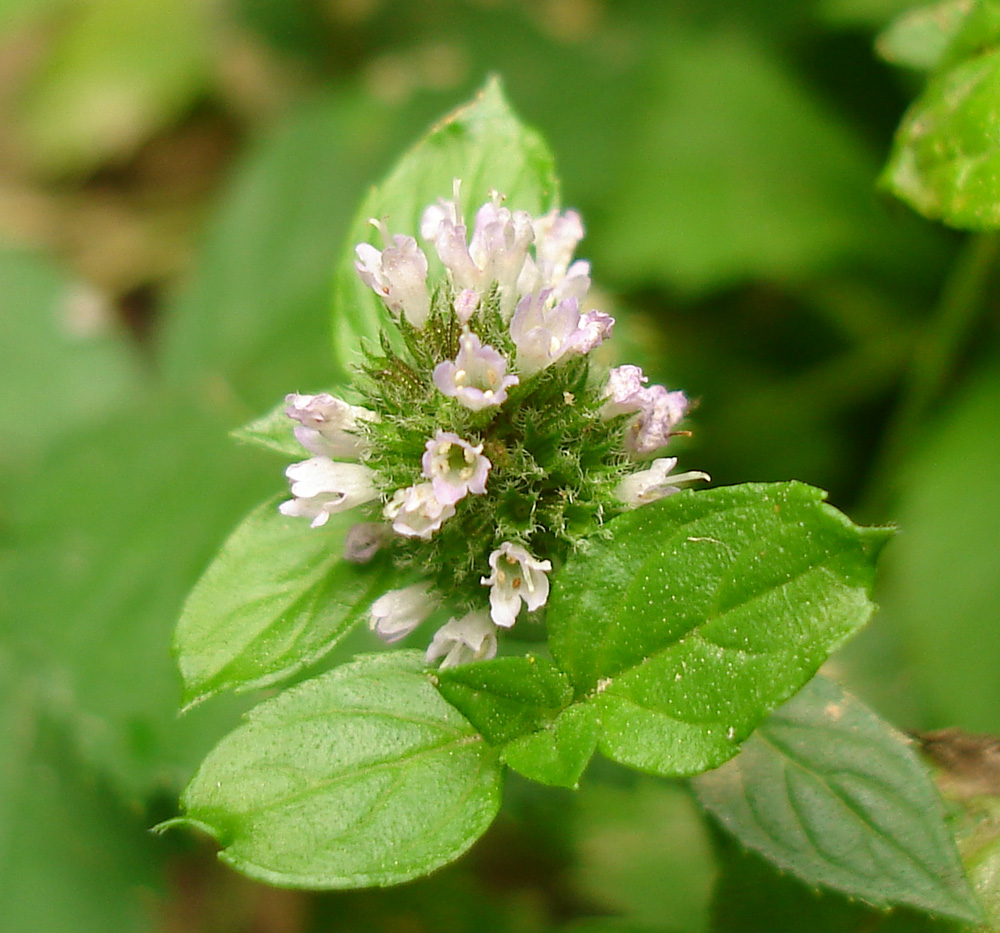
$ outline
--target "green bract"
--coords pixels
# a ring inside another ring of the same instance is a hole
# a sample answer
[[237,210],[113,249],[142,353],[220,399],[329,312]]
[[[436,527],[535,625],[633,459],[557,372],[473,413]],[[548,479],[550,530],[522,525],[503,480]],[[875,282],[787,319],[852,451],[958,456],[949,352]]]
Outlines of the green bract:
[[[539,783],[575,788],[596,750],[624,765],[672,778],[699,774],[730,759],[768,714],[805,685],[830,653],[868,621],[875,560],[890,531],[859,528],[825,502],[825,492],[799,483],[757,484],[680,492],[677,486],[706,475],[673,473],[675,458],[659,457],[689,404],[682,393],[648,383],[638,366],[605,367],[591,353],[611,332],[612,318],[582,303],[590,283],[590,265],[572,258],[583,231],[578,214],[558,211],[550,156],[537,135],[519,125],[493,82],[478,100],[444,121],[369,195],[355,237],[370,216],[382,243],[351,243],[338,270],[334,314],[338,362],[353,367],[353,380],[335,394],[295,395],[236,435],[299,461],[286,469],[293,498],[260,506],[233,534],[188,600],[174,641],[189,700],[281,682],[318,663],[363,618],[389,644],[415,635],[424,620],[454,614],[431,638],[428,650],[362,656],[267,699],[209,755],[184,794],[185,821],[217,838],[224,859],[247,874],[276,884],[328,888],[394,884],[433,870],[461,854],[486,830],[497,810],[505,765]],[[916,874],[871,896],[876,902],[902,902],[969,917],[959,881],[933,890]],[[930,794],[922,771],[900,769],[899,783],[916,774],[916,797],[904,788],[888,805]],[[808,880],[853,890],[839,875],[792,863]],[[891,760],[906,755],[894,733],[876,730],[871,737]],[[515,622],[537,648],[519,657],[504,638]],[[832,787],[839,758],[813,754],[821,785]],[[935,840],[945,831],[938,810],[925,817]]]

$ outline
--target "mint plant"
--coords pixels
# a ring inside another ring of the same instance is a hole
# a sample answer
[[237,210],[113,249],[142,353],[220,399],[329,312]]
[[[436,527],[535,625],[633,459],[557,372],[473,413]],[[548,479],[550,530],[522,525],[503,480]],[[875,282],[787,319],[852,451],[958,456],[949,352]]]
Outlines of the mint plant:
[[[825,502],[824,491],[796,482],[696,488],[710,478],[665,455],[693,409],[684,392],[653,384],[632,364],[611,365],[613,318],[587,305],[591,266],[574,256],[584,234],[580,216],[561,207],[551,157],[539,136],[519,123],[492,82],[476,100],[438,125],[365,200],[334,286],[335,387],[312,394],[294,393],[238,435],[296,460],[286,470],[292,497],[263,503],[234,532],[187,601],[174,641],[189,706],[223,692],[271,686],[308,675],[259,704],[209,755],[183,794],[184,822],[217,838],[223,859],[251,877],[282,885],[329,889],[392,884],[423,875],[458,857],[484,833],[497,813],[506,768],[543,784],[576,788],[595,752],[626,767],[668,778],[693,778],[700,801],[741,843],[803,879],[881,906],[902,904],[967,922],[980,917],[927,771],[895,731],[830,682],[811,680],[829,655],[869,621],[875,562],[892,530],[859,527]],[[366,623],[390,647],[317,672],[350,631]]]

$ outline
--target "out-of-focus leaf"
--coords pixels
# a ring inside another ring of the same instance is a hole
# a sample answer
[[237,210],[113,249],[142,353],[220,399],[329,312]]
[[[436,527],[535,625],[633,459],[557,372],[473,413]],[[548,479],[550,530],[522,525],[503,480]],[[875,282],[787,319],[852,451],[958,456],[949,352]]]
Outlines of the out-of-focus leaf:
[[818,7],[819,16],[832,25],[846,27],[854,27],[861,26],[876,29],[885,25],[888,21],[918,4],[920,0],[820,0]]
[[747,33],[674,30],[650,63],[648,79],[637,92],[635,137],[619,150],[619,180],[605,196],[608,214],[602,225],[593,227],[586,245],[598,268],[613,269],[630,283],[659,283],[694,291],[752,278],[801,279],[861,251],[883,250],[897,235],[871,195],[871,180],[877,168],[851,133],[813,98],[785,68]]
[[89,769],[81,769],[67,748],[66,736],[42,721],[31,683],[16,676],[14,660],[0,647],[0,894],[4,928],[11,931],[73,931],[77,933],[144,933],[153,930],[152,901],[157,883],[153,847],[146,829],[105,790],[99,787]]
[[938,65],[976,0],[944,0],[939,2],[909,10],[898,17],[878,36],[876,48],[880,56],[887,61],[922,71],[931,71]]
[[176,788],[234,717],[232,704],[215,704],[179,720],[180,679],[170,652],[170,639],[184,598],[220,542],[247,509],[283,483],[269,456],[234,444],[226,435],[226,419],[199,406],[162,395],[139,396],[107,423],[61,436],[59,446],[20,488],[6,518],[0,585],[6,612],[0,632],[18,651],[19,662],[36,673],[48,708],[66,722],[88,760],[102,768],[130,795],[143,796],[156,788]]
[[329,351],[329,290],[335,259],[361,192],[384,158],[385,151],[424,124],[436,103],[421,99],[404,108],[391,107],[351,90],[304,103],[280,128],[252,150],[239,167],[207,235],[194,280],[166,310],[163,355],[164,375],[173,383],[204,382],[217,392],[220,376],[248,406],[248,413],[265,410],[290,391],[315,391],[347,376],[335,370]]
[[996,465],[1000,460],[1000,432],[996,431],[1000,400],[1000,372],[995,365],[969,384],[950,409],[939,414],[904,474],[897,513],[900,526],[904,529],[887,562],[882,600],[885,619],[900,638],[910,670],[930,712],[926,728],[957,726],[972,732],[1000,733],[1000,627],[996,610],[1000,603],[1000,549],[996,546],[1000,517],[1000,486],[996,478]]
[[15,29],[23,23],[32,21],[45,14],[51,10],[67,4],[70,0],[0,0],[0,39],[4,38],[5,34]]
[[802,484],[752,484],[681,493],[617,517],[605,526],[606,539],[573,556],[555,578],[547,615],[552,655],[572,680],[578,697],[601,723],[600,751],[614,760],[639,769],[671,776],[697,773],[725,762],[768,712],[803,686],[831,651],[866,623],[874,607],[868,598],[877,555],[890,533],[885,529],[861,529],[823,501],[825,492]]
[[[540,134],[522,124],[511,110],[496,79],[491,79],[475,100],[448,115],[396,164],[392,171],[366,198],[351,228],[334,280],[333,323],[335,356],[343,369],[358,361],[362,338],[377,346],[380,328],[391,326],[391,317],[382,303],[358,277],[355,267],[355,244],[374,239],[369,219],[384,220],[391,233],[418,237],[423,210],[443,198],[451,200],[454,179],[461,179],[461,205],[471,230],[475,213],[494,189],[505,195],[511,208],[539,215],[558,203],[558,186],[552,155]],[[432,270],[441,268],[432,247],[426,243]]]
[[104,306],[100,296],[79,283],[73,284],[42,259],[24,251],[0,249],[0,437],[0,466],[11,465],[29,455],[59,445],[62,437],[102,418],[139,388],[139,371],[131,349],[113,323],[113,310]]
[[962,229],[991,230],[1000,227],[1000,143],[997,138],[997,111],[1000,103],[1000,4],[995,0],[981,0],[969,14],[946,51],[942,70],[933,75],[922,94],[909,108],[896,133],[890,157],[879,183],[925,216]]
[[425,874],[458,857],[488,828],[499,807],[502,772],[497,755],[458,712],[439,696],[423,671],[423,657],[414,651],[369,655],[292,688],[252,710],[245,724],[222,741],[208,757],[183,795],[187,821],[213,834],[224,848],[219,856],[249,876],[273,883],[316,888],[347,888],[394,884]]
[[303,518],[287,518],[278,512],[276,498],[259,506],[235,529],[188,597],[176,629],[174,647],[185,686],[184,703],[193,704],[229,688],[242,692],[284,679],[316,661],[334,647],[367,612],[372,600],[394,585],[398,574],[378,556],[364,567],[342,559],[344,534],[356,519],[354,515],[336,515],[323,528],[313,529]]
[[181,115],[195,100],[210,80],[212,19],[207,5],[199,0],[87,0],[73,5],[23,103],[22,128],[37,159],[47,168],[55,171],[86,172],[105,161],[129,156],[143,140]]
[[709,900],[716,870],[705,824],[689,793],[681,786],[644,777],[622,787],[586,782],[575,799],[574,829],[578,842],[577,862],[572,871],[572,882],[580,895],[643,929],[687,931],[694,933],[707,930]]
[[979,920],[980,912],[964,875],[951,832],[946,824],[943,805],[926,769],[900,734],[859,702],[831,682],[818,677],[786,705],[772,715],[745,744],[739,755],[718,769],[698,777],[694,783],[701,801],[743,845],[760,853],[781,868],[810,883],[830,887],[879,906],[901,904],[966,921]]

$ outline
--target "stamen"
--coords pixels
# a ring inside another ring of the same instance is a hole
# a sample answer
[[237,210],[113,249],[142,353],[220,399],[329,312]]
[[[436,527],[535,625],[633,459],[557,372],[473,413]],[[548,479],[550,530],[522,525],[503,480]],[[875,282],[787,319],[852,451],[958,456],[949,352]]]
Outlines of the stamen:
[[464,386],[468,379],[468,373],[463,369],[457,369],[454,374],[454,382],[456,386]]

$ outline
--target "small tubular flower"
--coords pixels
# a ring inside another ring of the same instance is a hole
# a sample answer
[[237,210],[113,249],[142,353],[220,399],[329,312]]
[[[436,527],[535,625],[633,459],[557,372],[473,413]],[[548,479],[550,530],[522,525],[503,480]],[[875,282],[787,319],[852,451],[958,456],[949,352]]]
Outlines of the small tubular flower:
[[582,260],[571,264],[573,254],[584,234],[581,218],[577,212],[571,210],[562,215],[558,210],[552,210],[547,214],[532,220],[534,235],[534,257],[527,256],[518,281],[518,290],[522,295],[547,289],[552,289],[557,302],[567,297],[575,297],[581,301],[590,287],[590,264]]
[[519,303],[510,324],[510,334],[517,350],[517,364],[524,376],[532,376],[569,355],[589,353],[610,334],[614,321],[609,315],[596,310],[581,316],[577,298],[567,298],[552,307],[549,303],[550,290],[526,295]]
[[455,360],[447,360],[438,364],[433,371],[433,380],[438,389],[447,396],[456,398],[464,407],[477,411],[488,407],[501,405],[507,399],[507,389],[520,381],[516,375],[506,375],[507,359],[490,345],[483,345],[476,334],[469,332],[460,337],[460,348]]
[[455,514],[455,505],[440,502],[434,494],[432,482],[425,482],[396,491],[383,510],[385,517],[392,522],[392,529],[402,536],[430,540],[434,533],[439,530],[444,522]]
[[615,489],[615,494],[627,507],[634,508],[655,501],[680,491],[680,485],[697,480],[710,481],[710,475],[700,471],[691,471],[681,474],[671,475],[678,458],[660,458],[653,461],[649,468],[629,475],[622,479]]
[[300,423],[293,429],[296,439],[311,453],[333,459],[356,459],[364,452],[365,442],[359,433],[359,422],[374,419],[376,414],[362,407],[351,405],[329,394],[307,395],[293,393],[286,396],[286,416]]
[[625,439],[626,449],[635,456],[644,457],[656,452],[667,444],[677,425],[684,419],[689,403],[683,392],[677,391],[669,391],[661,385],[653,385],[646,390],[639,416],[626,428]]
[[606,420],[620,415],[640,411],[644,406],[647,391],[645,385],[648,380],[639,366],[631,365],[624,365],[610,369],[604,393],[606,400],[601,410],[601,416]]
[[380,230],[386,247],[381,252],[369,243],[360,243],[355,250],[358,257],[355,267],[361,280],[378,294],[390,311],[397,315],[403,313],[411,324],[420,330],[426,324],[430,308],[430,298],[426,283],[428,265],[426,257],[413,237],[398,234],[390,237],[384,223],[373,219],[369,222]]
[[332,514],[348,510],[379,497],[374,482],[375,474],[369,467],[358,464],[335,462],[326,457],[314,457],[288,466],[286,472],[294,499],[280,503],[279,509],[283,515],[310,518],[312,527],[323,526]]
[[474,446],[453,433],[439,430],[433,439],[427,441],[425,452],[422,459],[423,476],[431,480],[434,496],[441,504],[454,505],[469,493],[480,495],[486,493],[486,480],[492,465],[489,459],[483,455],[483,445]]
[[549,560],[540,561],[531,556],[524,547],[504,541],[489,557],[489,564],[493,572],[490,576],[481,578],[482,585],[490,586],[491,618],[496,625],[506,628],[514,626],[522,600],[531,612],[545,604],[549,591],[549,582],[546,574],[553,568]]
[[438,600],[431,595],[430,585],[424,581],[402,588],[388,591],[371,604],[369,616],[369,627],[384,641],[391,644],[405,637],[421,624],[438,607]]
[[453,618],[438,630],[428,647],[425,658],[428,665],[440,658],[444,658],[439,667],[443,669],[478,660],[493,658],[497,651],[497,630],[486,611],[473,611],[459,619]]

